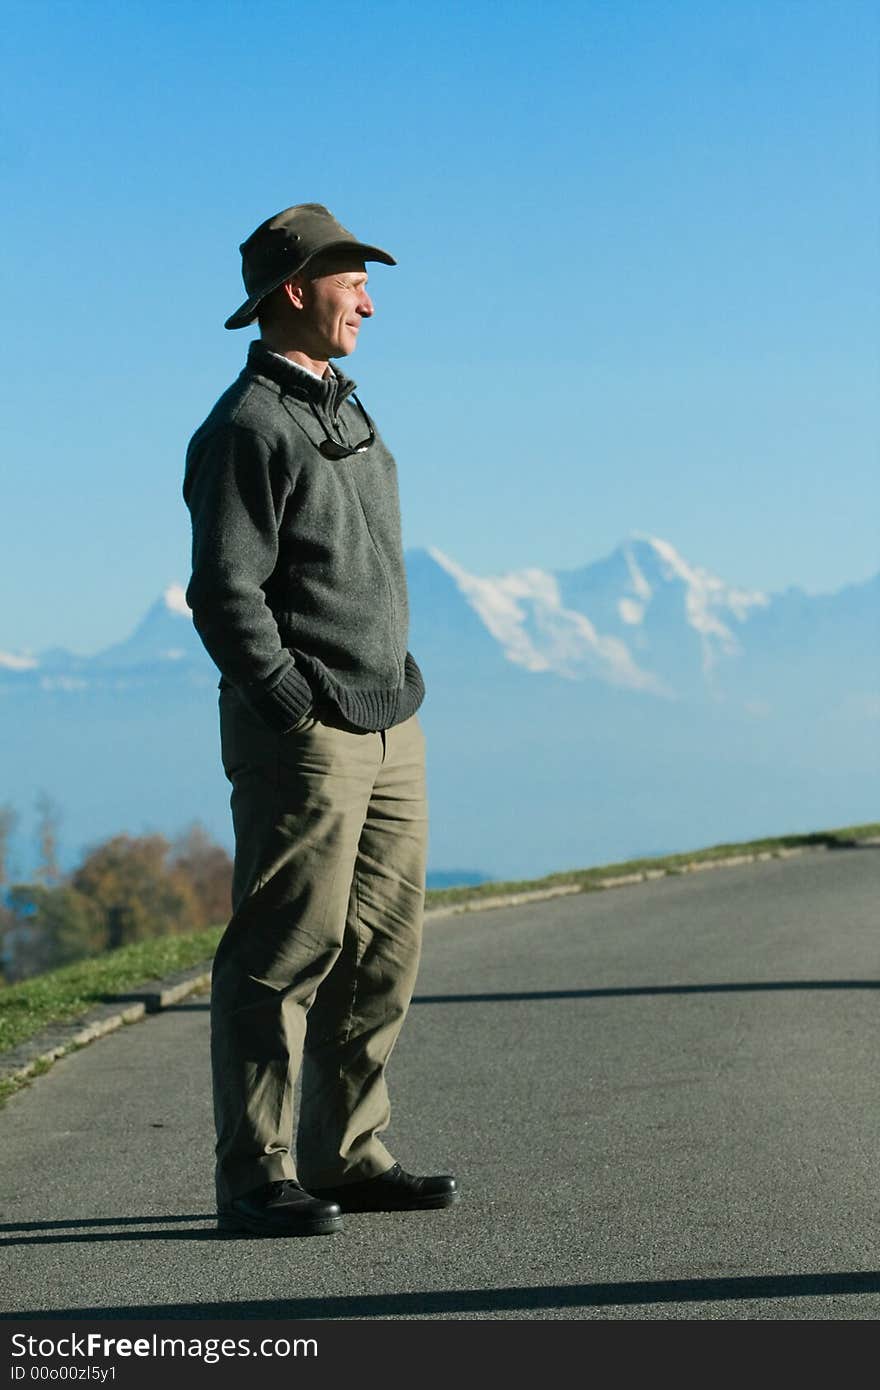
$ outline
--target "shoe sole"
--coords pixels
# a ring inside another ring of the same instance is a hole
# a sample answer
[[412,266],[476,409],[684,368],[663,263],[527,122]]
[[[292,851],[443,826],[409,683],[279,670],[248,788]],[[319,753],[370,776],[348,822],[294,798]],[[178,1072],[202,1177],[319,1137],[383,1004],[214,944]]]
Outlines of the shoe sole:
[[295,1226],[278,1224],[272,1226],[234,1214],[220,1213],[217,1219],[217,1230],[225,1234],[244,1234],[265,1237],[303,1237],[332,1234],[341,1231],[343,1227],[341,1216],[301,1222]]
[[342,1209],[343,1213],[350,1214],[377,1212],[402,1212],[416,1210],[443,1209],[457,1204],[460,1200],[460,1193],[456,1191],[434,1195],[418,1200],[411,1200],[399,1205],[371,1205],[347,1204],[341,1194],[333,1198]]

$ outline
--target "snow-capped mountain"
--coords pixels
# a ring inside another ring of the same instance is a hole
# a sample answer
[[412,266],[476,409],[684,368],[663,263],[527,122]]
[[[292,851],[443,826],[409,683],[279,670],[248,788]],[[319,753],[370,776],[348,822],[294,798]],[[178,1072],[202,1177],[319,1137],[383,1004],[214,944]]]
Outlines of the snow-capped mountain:
[[[830,699],[837,688],[864,696],[877,691],[880,678],[880,579],[814,598],[794,589],[775,596],[730,585],[707,569],[689,562],[665,539],[634,535],[603,559],[571,572],[526,568],[494,576],[477,576],[437,548],[407,552],[411,615],[411,650],[442,684],[463,674],[484,686],[538,673],[664,699],[728,699],[753,712],[783,699],[795,669],[812,700]],[[36,654],[0,651],[0,688],[82,689],[184,680],[201,685],[215,674],[194,629],[181,582],[171,582],[128,637],[89,658],[58,649]]]
[[408,556],[413,617],[413,651],[432,655],[439,639],[443,663],[453,658],[451,633],[462,634],[469,666],[488,639],[508,668],[672,700],[728,702],[748,713],[784,707],[786,698],[819,706],[856,691],[880,690],[880,578],[815,598],[793,588],[778,596],[730,585],[707,569],[688,562],[665,540],[634,535],[604,559],[573,571],[519,570],[493,577],[475,576],[437,549]]
[[146,664],[175,664],[204,658],[204,650],[192,623],[192,614],[186,603],[183,584],[175,582],[168,585],[161,596],[152,606],[129,638],[104,650],[95,660],[102,668],[109,669],[140,667]]
[[128,637],[91,656],[76,655],[63,648],[54,648],[37,654],[0,652],[0,689],[5,677],[16,682],[35,685],[44,690],[80,690],[105,685],[110,678],[118,689],[130,681],[159,680],[173,668],[175,678],[185,672],[188,678],[204,676],[207,656],[193,625],[182,584],[171,582]]
[[[489,873],[522,877],[552,869],[731,839],[877,818],[876,789],[880,765],[880,577],[816,598],[793,588],[777,596],[732,586],[658,538],[633,535],[603,559],[570,572],[525,568],[495,576],[475,575],[437,548],[406,553],[411,615],[410,646],[426,677],[428,695],[420,715],[428,735],[433,869],[461,863]],[[0,759],[0,801],[31,807],[38,791],[48,791],[61,805],[72,846],[123,829],[175,829],[196,817],[229,844],[228,788],[218,764],[215,672],[193,627],[180,582],[170,583],[129,637],[88,658],[57,649],[39,653],[0,651],[0,698],[16,738],[6,740]]]
[[625,642],[636,658],[651,668],[657,677],[680,689],[704,682],[711,685],[723,664],[741,652],[749,620],[772,601],[760,591],[735,588],[705,568],[688,563],[667,540],[634,536],[603,562],[561,576],[560,590],[568,605],[593,613],[596,623]]
[[690,689],[695,679],[711,680],[720,662],[740,652],[740,631],[754,611],[770,604],[767,594],[733,588],[715,575],[684,560],[669,542],[655,538],[632,537],[604,560],[572,572],[554,572],[532,568],[487,578],[472,575],[436,548],[428,553],[454,580],[459,591],[511,662],[532,671],[548,671],[571,679],[597,678],[612,685],[667,696]]
[[593,676],[614,685],[666,694],[665,688],[650,671],[641,668],[622,638],[600,630],[586,612],[564,602],[559,579],[554,573],[534,568],[511,572],[499,577],[483,578],[471,575],[439,550],[431,549],[428,554],[453,579],[461,596],[477,615],[490,636],[498,643],[508,661],[529,671],[545,671],[569,678]]
[[770,600],[766,594],[734,588],[704,568],[688,563],[668,541],[651,537],[633,536],[603,561],[564,576],[568,602],[594,607],[598,617],[633,633],[655,626],[659,618],[674,615],[699,637],[709,667],[719,652],[736,648],[735,627],[744,623],[754,609],[767,606]]

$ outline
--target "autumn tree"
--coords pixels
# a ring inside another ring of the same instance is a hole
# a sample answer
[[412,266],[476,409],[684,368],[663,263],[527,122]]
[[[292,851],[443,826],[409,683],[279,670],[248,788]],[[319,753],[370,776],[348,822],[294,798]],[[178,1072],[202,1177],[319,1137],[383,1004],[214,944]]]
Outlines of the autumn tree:
[[62,875],[58,862],[58,809],[45,794],[38,801],[40,862],[32,883],[9,883],[8,847],[16,817],[11,807],[0,806],[0,963],[6,980],[19,980],[125,944],[226,922],[231,908],[232,861],[226,850],[211,840],[204,828],[195,822],[172,842],[159,834],[136,837],[120,834],[91,848],[73,874]]
[[209,926],[227,922],[231,911],[232,878],[233,866],[231,857],[225,849],[212,840],[200,823],[195,823],[177,837],[172,844],[170,862],[174,877],[182,877],[192,890],[198,905],[199,915],[193,926]]
[[13,885],[8,894],[11,921],[8,978],[14,980],[23,979],[101,952],[105,945],[105,929],[99,908],[91,899],[67,885],[49,887],[41,883]]
[[46,792],[41,792],[36,801],[37,818],[37,837],[39,853],[39,861],[36,873],[37,881],[47,886],[52,886],[60,882],[61,874],[58,858],[59,830],[61,818],[60,808]]
[[8,902],[7,889],[10,878],[10,844],[17,822],[17,814],[10,803],[0,804],[0,979],[10,977],[9,949],[11,932],[14,925],[14,917]]
[[0,805],[0,898],[10,879],[10,847],[12,836],[18,823],[18,816],[10,802]]
[[133,837],[124,834],[116,836],[91,850],[71,878],[71,886],[91,899],[99,909],[104,923],[105,945],[108,949],[149,938],[188,930],[198,921],[200,910],[196,894],[184,877],[170,872],[166,863],[170,847],[168,840],[160,835]]

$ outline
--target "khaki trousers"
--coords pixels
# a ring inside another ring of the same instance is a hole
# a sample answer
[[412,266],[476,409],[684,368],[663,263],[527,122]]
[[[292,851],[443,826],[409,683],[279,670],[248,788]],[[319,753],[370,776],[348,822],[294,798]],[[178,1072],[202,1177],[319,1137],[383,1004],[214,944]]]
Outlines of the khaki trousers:
[[[427,832],[423,734],[416,716],[382,733],[357,731],[337,713],[309,714],[289,733],[276,734],[251,713],[233,688],[219,695],[223,766],[232,785],[231,803],[235,836],[233,915],[216,953],[212,980],[211,1041],[219,1205],[269,1181],[296,1177],[306,1189],[375,1177],[395,1162],[379,1137],[390,1118],[385,1068],[409,1007],[418,968],[424,903]],[[301,1074],[301,1094],[294,1152],[294,1087]]]

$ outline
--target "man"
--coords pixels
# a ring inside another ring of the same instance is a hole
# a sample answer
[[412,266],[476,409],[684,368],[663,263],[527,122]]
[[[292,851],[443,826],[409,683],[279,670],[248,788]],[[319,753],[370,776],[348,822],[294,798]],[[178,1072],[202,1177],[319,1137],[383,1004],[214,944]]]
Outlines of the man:
[[[387,252],[358,241],[323,205],[292,206],[263,223],[240,247],[247,298],[225,327],[261,326],[240,377],[220,398],[189,444],[183,491],[193,524],[193,571],[187,594],[196,628],[220,671],[221,758],[229,781],[235,840],[233,915],[216,953],[212,986],[212,1062],[216,1130],[218,1223],[221,1229],[268,1235],[320,1235],[340,1229],[343,1212],[447,1207],[460,1197],[452,1176],[414,1177],[396,1163],[379,1137],[390,1119],[385,1069],[410,1003],[420,952],[427,831],[423,735],[415,714],[425,694],[420,672],[407,647],[408,613],[395,463],[347,378],[330,360],[351,354],[372,308],[365,262],[396,263]],[[293,1096],[298,1077],[302,1088],[294,1153]]]

